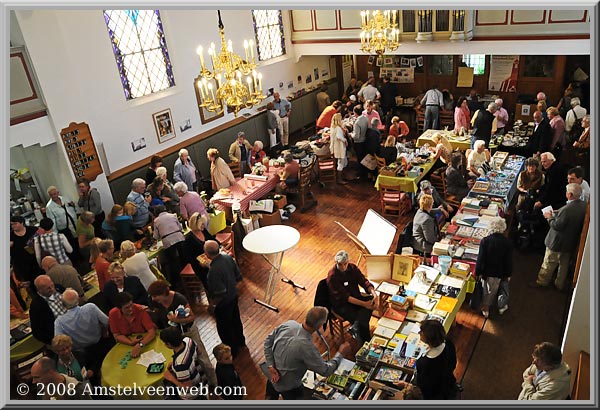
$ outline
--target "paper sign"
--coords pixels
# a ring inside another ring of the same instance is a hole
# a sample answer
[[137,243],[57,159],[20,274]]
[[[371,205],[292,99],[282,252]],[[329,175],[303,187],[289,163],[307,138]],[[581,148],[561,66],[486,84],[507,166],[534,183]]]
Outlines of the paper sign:
[[521,110],[521,116],[529,116],[530,114],[530,105],[522,105]]
[[457,87],[472,87],[473,83],[473,79],[474,69],[471,67],[459,67],[458,72]]

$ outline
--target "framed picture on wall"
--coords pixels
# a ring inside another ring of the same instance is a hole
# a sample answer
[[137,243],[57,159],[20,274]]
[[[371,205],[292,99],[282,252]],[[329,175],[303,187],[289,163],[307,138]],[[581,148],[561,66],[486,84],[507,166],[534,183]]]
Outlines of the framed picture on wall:
[[203,107],[201,107],[202,102],[202,98],[199,90],[197,84],[201,77],[197,76],[194,81],[194,88],[198,106],[199,111],[202,124],[205,124],[224,116],[224,110],[217,112],[212,112],[207,110]]
[[152,115],[159,143],[162,143],[175,137],[176,136],[172,118],[170,109],[168,108],[153,114]]

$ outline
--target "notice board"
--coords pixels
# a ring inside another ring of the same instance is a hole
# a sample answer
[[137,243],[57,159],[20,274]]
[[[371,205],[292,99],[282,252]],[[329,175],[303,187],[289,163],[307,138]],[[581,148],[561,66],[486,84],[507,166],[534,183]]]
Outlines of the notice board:
[[72,169],[76,179],[85,178],[93,182],[99,174],[103,173],[98,154],[88,125],[84,122],[82,123],[71,123],[68,127],[61,130],[60,134]]

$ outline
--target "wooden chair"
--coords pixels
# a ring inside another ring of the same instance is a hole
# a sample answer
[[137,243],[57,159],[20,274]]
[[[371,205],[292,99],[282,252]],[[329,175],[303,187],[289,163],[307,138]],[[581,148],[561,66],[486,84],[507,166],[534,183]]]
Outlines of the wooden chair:
[[424,131],[423,126],[424,126],[425,116],[425,112],[424,108],[414,110],[416,111],[417,131],[417,137],[421,135]]
[[181,282],[182,280],[184,290],[189,303],[195,303],[200,304],[203,292],[205,292],[204,286],[200,280],[196,275],[191,265],[189,263],[181,270],[180,274]]
[[454,128],[454,112],[452,111],[440,111],[440,121],[441,127],[442,129],[447,126],[449,130],[455,129]]
[[351,325],[349,322],[345,321],[342,317],[332,310],[331,305],[329,289],[325,278],[319,281],[315,294],[314,306],[322,306],[327,308],[329,312],[327,323],[329,326],[329,330],[334,340],[338,341],[340,343],[344,341],[344,335],[346,331]]
[[288,194],[297,195],[299,198],[299,204],[300,212],[304,212],[318,203],[311,190],[312,186],[312,175],[318,160],[314,157],[309,165],[300,168],[298,186],[288,188],[286,192]]
[[319,183],[321,187],[325,187],[325,182],[330,182],[335,184],[337,176],[337,170],[336,161],[332,154],[317,154],[318,171],[319,179]]
[[241,178],[243,177],[242,168],[242,163],[239,161],[234,161],[236,162],[232,162],[228,163],[228,165],[232,171],[233,175],[236,179]]
[[446,171],[447,167],[442,167],[435,170],[430,176],[430,181],[432,185],[450,206],[456,208],[460,207],[461,201],[456,196],[451,194],[447,192],[446,179]]
[[376,155],[375,154],[375,158],[377,162],[377,169],[380,170],[386,166],[387,166],[385,158],[382,158]]
[[11,376],[14,377],[16,382],[21,383],[32,383],[31,368],[36,361],[45,355],[46,351],[46,347],[42,347],[42,348],[33,352],[29,353],[23,357],[19,359],[10,362],[10,368]]
[[399,223],[400,217],[407,213],[411,210],[410,201],[405,193],[394,186],[387,185],[379,183],[380,202],[383,216],[396,216]]

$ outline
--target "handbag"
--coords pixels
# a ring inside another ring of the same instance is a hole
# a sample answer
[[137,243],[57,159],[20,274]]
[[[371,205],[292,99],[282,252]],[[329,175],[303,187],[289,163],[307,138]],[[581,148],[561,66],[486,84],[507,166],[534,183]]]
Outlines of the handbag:
[[368,169],[371,170],[375,170],[377,167],[377,162],[374,156],[370,154],[367,154],[361,161],[360,163]]
[[471,309],[475,310],[479,310],[483,297],[483,288],[482,279],[478,278],[475,285],[475,288],[471,296],[470,303],[469,301]]
[[503,308],[508,304],[509,294],[509,282],[506,280],[502,280],[500,283],[498,291],[497,302],[498,308]]

